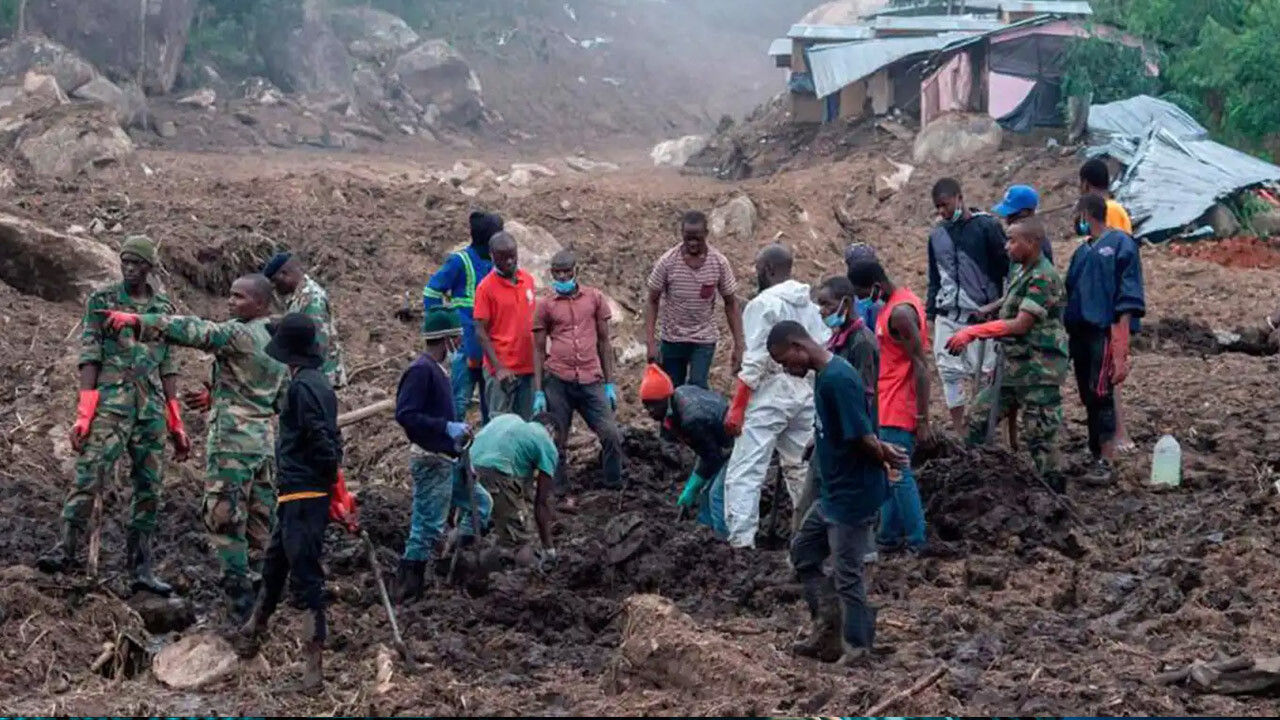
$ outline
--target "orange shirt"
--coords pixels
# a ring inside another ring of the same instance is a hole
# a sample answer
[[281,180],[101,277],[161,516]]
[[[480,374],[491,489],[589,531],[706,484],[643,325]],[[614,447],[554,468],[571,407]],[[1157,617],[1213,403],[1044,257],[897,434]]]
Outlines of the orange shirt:
[[909,288],[899,287],[887,300],[877,316],[876,335],[880,349],[880,361],[879,380],[877,385],[880,426],[914,432],[917,426],[917,401],[916,380],[911,357],[904,344],[892,337],[889,327],[889,319],[893,311],[898,305],[907,304],[915,310],[918,319],[921,339],[927,351],[928,347],[925,313],[921,300]]
[[[514,282],[500,276],[495,268],[477,287],[475,295],[474,320],[487,322],[488,332],[496,355],[506,368],[517,375],[533,374],[533,353],[532,330],[535,305],[535,284],[532,276],[522,269],[517,269]],[[492,373],[494,369],[487,354],[484,358],[484,367]]]
[[1112,199],[1106,199],[1106,215],[1105,222],[1108,227],[1121,230],[1128,234],[1132,235],[1133,230],[1132,227],[1131,219],[1127,212],[1119,203]]

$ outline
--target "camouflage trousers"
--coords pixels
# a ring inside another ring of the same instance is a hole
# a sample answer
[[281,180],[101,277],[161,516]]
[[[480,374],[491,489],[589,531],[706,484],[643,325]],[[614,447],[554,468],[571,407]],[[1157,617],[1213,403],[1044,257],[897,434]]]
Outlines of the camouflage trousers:
[[156,531],[162,484],[163,457],[166,428],[164,417],[157,413],[142,413],[131,409],[125,414],[100,410],[91,425],[89,435],[75,465],[75,483],[65,502],[62,515],[64,521],[82,529],[87,523],[94,499],[101,490],[103,481],[127,449],[129,455],[132,495],[130,511],[130,528],[146,534]]
[[476,468],[477,482],[492,496],[492,508],[491,517],[493,531],[499,543],[509,547],[516,547],[529,543],[533,537],[536,524],[529,496],[530,481],[510,476],[500,472],[486,468]]
[[[1056,438],[1063,421],[1061,389],[1055,385],[1021,387],[1002,386],[999,398],[999,418],[1004,419],[1016,409],[1021,413],[1021,423],[1020,434],[1027,447],[1036,470],[1043,479],[1059,471],[1059,458]],[[969,425],[967,441],[972,445],[982,443],[986,438],[989,417],[993,402],[997,402],[993,388],[985,388],[971,403],[967,411]]]
[[249,577],[249,554],[251,549],[259,560],[270,539],[276,512],[276,492],[274,484],[273,457],[238,453],[213,453],[208,456],[202,511],[202,518],[221,567],[224,580],[237,580]]

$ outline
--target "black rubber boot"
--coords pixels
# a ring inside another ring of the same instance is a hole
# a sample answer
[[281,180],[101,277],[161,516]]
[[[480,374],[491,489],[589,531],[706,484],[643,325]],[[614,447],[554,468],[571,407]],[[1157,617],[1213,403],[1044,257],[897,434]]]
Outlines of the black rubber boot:
[[37,559],[37,568],[44,573],[52,574],[67,571],[80,566],[77,558],[81,530],[69,522],[63,521],[61,539],[48,551]]
[[146,591],[159,596],[168,597],[172,592],[172,587],[154,576],[152,566],[152,536],[135,530],[129,530],[127,537],[127,553],[130,565],[131,588],[134,592]]
[[224,577],[222,583],[228,602],[228,608],[231,622],[238,627],[243,625],[250,617],[255,601],[255,595],[250,581],[245,577]]
[[241,628],[233,643],[237,653],[242,659],[250,659],[257,655],[260,650],[262,638],[265,632],[269,615],[265,612],[263,598],[259,596],[248,619]]
[[796,655],[818,659],[823,662],[836,662],[842,655],[842,643],[840,625],[841,615],[840,603],[830,578],[823,578],[818,588],[817,608],[813,615],[810,633],[808,637],[793,644],[792,651]]
[[[425,584],[424,580],[426,567],[426,562],[402,559],[397,572],[396,595],[397,604],[418,599],[422,596]],[[459,551],[455,547],[455,552]]]
[[323,686],[323,670],[322,665],[324,622],[323,616],[316,612],[307,616],[304,626],[307,637],[304,643],[303,652],[305,665],[301,686],[302,691],[309,694],[318,692]]

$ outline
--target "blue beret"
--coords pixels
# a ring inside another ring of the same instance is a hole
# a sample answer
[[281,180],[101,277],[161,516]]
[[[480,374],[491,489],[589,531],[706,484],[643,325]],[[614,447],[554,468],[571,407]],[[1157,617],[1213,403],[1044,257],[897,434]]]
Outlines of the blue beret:
[[280,252],[273,256],[263,267],[262,274],[270,279],[293,257],[291,252]]

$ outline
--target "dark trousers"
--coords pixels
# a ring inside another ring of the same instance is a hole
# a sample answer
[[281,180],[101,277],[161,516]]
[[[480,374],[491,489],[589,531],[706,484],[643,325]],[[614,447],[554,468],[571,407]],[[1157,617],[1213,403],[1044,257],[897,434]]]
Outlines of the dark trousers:
[[660,347],[662,358],[661,366],[670,377],[676,388],[687,383],[709,389],[709,372],[714,356],[716,343],[699,343],[662,341]]
[[[570,426],[574,412],[578,413],[600,440],[602,447],[603,487],[618,488],[623,484],[621,478],[623,457],[621,436],[614,412],[605,395],[603,383],[583,384],[565,381],[548,374],[543,385],[547,403],[547,411],[554,416],[566,433]],[[565,487],[564,473],[568,463],[562,459],[557,467],[556,484],[561,489]]]
[[793,539],[790,552],[792,565],[804,588],[805,599],[812,610],[816,610],[824,576],[823,565],[828,556],[833,558],[833,584],[842,606],[842,638],[849,647],[870,649],[874,646],[876,609],[868,604],[863,576],[863,559],[872,550],[871,529],[873,519],[869,518],[856,524],[839,523],[828,519],[823,513],[820,500],[812,504]]
[[264,558],[262,614],[264,622],[275,611],[282,597],[287,579],[296,605],[313,612],[315,621],[315,640],[323,642],[327,633],[323,602],[324,574],[321,562],[324,535],[329,513],[329,497],[325,497],[291,500],[278,505],[277,522]]
[[1114,438],[1116,431],[1116,406],[1110,378],[1111,364],[1108,357],[1110,346],[1109,329],[1100,329],[1089,326],[1073,326],[1068,328],[1069,352],[1073,365],[1079,393],[1087,414],[1089,448],[1094,458],[1101,457],[1102,446]]

